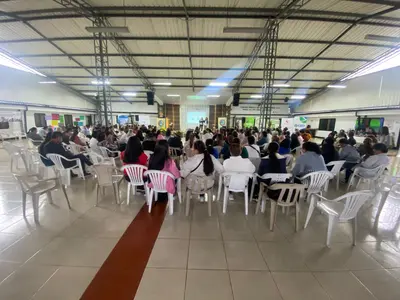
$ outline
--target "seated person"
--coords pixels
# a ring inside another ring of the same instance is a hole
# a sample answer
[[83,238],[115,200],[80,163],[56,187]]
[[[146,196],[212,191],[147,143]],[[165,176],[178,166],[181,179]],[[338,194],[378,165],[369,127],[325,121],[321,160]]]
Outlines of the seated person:
[[335,149],[334,144],[334,139],[331,137],[327,137],[324,141],[323,145],[322,146],[322,155],[326,164],[327,164],[333,161],[337,161],[339,159],[339,155],[337,150]]
[[186,141],[183,149],[184,153],[188,158],[193,156],[192,150],[195,140],[195,136],[193,132],[192,131],[188,131],[186,135]]
[[152,132],[149,132],[146,136],[142,144],[143,150],[150,151],[154,152],[156,145],[156,139]]
[[372,139],[368,137],[364,139],[363,144],[360,145],[357,150],[364,161],[365,160],[370,156],[375,154],[374,153],[372,143]]
[[205,145],[207,152],[211,155],[216,159],[220,158],[219,157],[219,153],[217,149],[218,148],[213,147],[214,143],[212,139],[207,139]]
[[62,142],[68,145],[69,145],[71,136],[72,136],[73,131],[72,128],[67,128],[67,130],[63,132],[62,138]]
[[260,156],[260,147],[256,144],[255,143],[255,137],[251,135],[247,137],[248,143],[248,144],[249,145],[245,146],[246,151],[247,150],[249,158],[259,158]]
[[[258,171],[258,175],[262,176],[263,175],[269,173],[287,173],[286,164],[286,157],[283,156],[279,154],[279,144],[275,142],[273,142],[268,145],[268,155],[262,158],[261,161]],[[258,179],[259,182],[262,181],[268,184],[269,184],[270,180],[269,179],[265,180],[262,180]]]
[[[63,136],[62,133],[58,132],[53,132],[51,139],[44,147],[44,154],[58,154],[68,159],[72,159],[77,158],[81,161],[82,168],[85,176],[91,174],[86,172],[85,168],[85,164],[91,167],[92,163],[87,157],[82,154],[74,155],[70,152],[66,151],[62,145],[62,140]],[[63,161],[63,163],[64,167],[68,168],[76,165],[76,163],[75,162]]]
[[296,150],[294,150],[298,147],[300,147],[299,134],[297,133],[293,133],[290,137],[290,148],[292,153],[294,154]]
[[37,129],[38,128],[34,127],[30,129],[27,134],[27,138],[33,140],[33,144],[37,146],[38,144],[39,146],[42,140],[43,142],[43,138],[42,136],[38,134]]
[[[167,139],[169,147],[174,148],[184,149],[183,148],[183,146],[181,138],[179,135],[179,133],[175,133],[172,135]],[[176,152],[179,157],[182,153],[182,150],[180,150]]]
[[291,141],[290,136],[290,132],[288,131],[286,131],[284,139],[280,142],[279,154],[283,155],[285,154],[289,154],[291,149],[290,148]]
[[[255,167],[253,163],[247,158],[243,158],[241,155],[242,151],[239,140],[238,138],[236,143],[232,143],[229,148],[230,150],[230,158],[225,160],[223,163],[223,165],[225,172],[240,172],[255,173]],[[235,178],[231,177],[229,183],[230,187],[239,189],[245,186],[245,182],[243,182],[243,178],[240,176]],[[230,193],[229,198],[231,200],[233,200],[233,197]]]
[[49,130],[48,131],[48,126],[44,126],[44,127],[40,129],[38,133],[43,139],[46,138],[47,134]]
[[[388,149],[386,145],[382,143],[378,143],[373,146],[373,149],[374,155],[368,157],[367,159],[357,166],[361,167],[365,169],[374,169],[380,166],[388,166],[390,162],[389,158],[387,155]],[[365,176],[372,175],[374,175],[367,171],[369,170],[362,170],[360,173],[361,176]]]
[[354,146],[357,144],[357,143],[354,137],[355,134],[354,131],[350,131],[348,135],[349,137],[348,139],[349,145]]
[[[128,143],[125,150],[121,152],[120,157],[123,165],[136,164],[147,166],[148,158],[146,154],[143,151],[142,145],[138,137],[134,136],[130,138],[129,137]],[[124,171],[125,179],[128,181],[130,181],[129,177],[127,176],[126,171]]]
[[[312,172],[323,171],[327,171],[324,160],[321,154],[321,150],[317,144],[312,142],[305,142],[302,147],[304,153],[296,159],[295,165],[292,171],[293,176],[302,177],[307,174]],[[295,179],[295,183],[296,182],[300,183],[301,182]]]
[[224,160],[229,158],[230,156],[230,152],[229,148],[233,141],[233,137],[232,135],[228,135],[227,139],[224,143],[223,147],[221,151],[222,156]]
[[45,166],[53,166],[54,164],[51,160],[46,157],[46,154],[44,150],[45,145],[51,140],[53,132],[48,132],[44,140],[40,145],[38,148],[38,151],[41,156],[41,160]]
[[[171,173],[176,179],[180,178],[180,172],[176,165],[175,161],[170,157],[169,152],[169,148],[167,140],[159,140],[156,145],[154,150],[154,154],[150,157],[148,170],[156,170],[165,171]],[[175,194],[176,189],[175,182],[172,178],[168,177],[166,186],[167,192],[171,194]],[[150,181],[149,185],[150,189],[152,187],[152,183]]]
[[261,137],[259,141],[257,141],[257,145],[260,146],[262,146],[267,143],[271,141],[268,141],[267,139],[268,135],[267,131],[263,131]]
[[78,134],[78,132],[79,134],[78,129],[74,129],[73,133],[70,139],[70,141],[71,141],[77,145],[82,146],[86,146],[86,143],[79,138]]
[[[249,158],[249,156],[246,148],[240,146],[240,139],[236,137],[232,139],[232,144],[239,144],[239,146],[241,150],[241,154],[240,154],[242,158]],[[229,158],[231,154],[230,149],[230,145],[229,148],[229,153],[222,153],[224,154],[223,159],[224,157],[224,160]]]
[[99,131],[93,131],[92,137],[91,138],[89,142],[89,145],[90,149],[94,151],[99,154],[101,153],[99,147],[98,143],[99,143],[98,139]]
[[349,178],[351,174],[351,170],[360,160],[360,155],[357,150],[353,146],[349,145],[348,140],[344,138],[343,138],[339,140],[339,144],[341,148],[340,152],[339,153],[339,158],[340,160],[344,160],[346,161],[343,167],[346,171],[345,182],[347,183]]

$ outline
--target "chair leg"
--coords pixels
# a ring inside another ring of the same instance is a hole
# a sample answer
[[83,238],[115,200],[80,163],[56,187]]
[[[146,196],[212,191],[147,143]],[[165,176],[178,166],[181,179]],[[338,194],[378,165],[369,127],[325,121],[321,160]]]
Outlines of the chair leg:
[[220,199],[220,197],[222,190],[222,185],[223,177],[221,176],[219,177],[218,188],[217,201],[221,200]]
[[39,195],[35,194],[33,194],[32,197],[32,201],[34,213],[34,219],[35,223],[39,223]]
[[248,192],[247,187],[245,191],[244,190],[245,205],[245,214],[247,217],[248,213],[248,204],[249,206]]
[[348,191],[350,190],[352,185],[354,184],[355,176],[356,175],[352,174],[349,180],[347,191]]
[[50,191],[46,193],[48,200],[50,204],[53,204],[53,201],[52,196]]
[[136,195],[136,186],[132,186],[132,194],[135,195]]
[[295,209],[295,231],[298,232],[299,228],[299,220],[300,206],[299,202],[296,202]]
[[357,190],[362,180],[360,177],[355,188]]
[[327,235],[326,246],[329,247],[330,247],[330,244],[333,231],[336,220],[335,216],[329,215],[328,224]]
[[118,183],[114,183],[113,186],[114,195],[116,200],[117,204],[120,204],[119,194],[119,190]]
[[97,183],[96,185],[97,194],[96,201],[96,206],[98,206],[99,200],[100,187]]
[[151,189],[149,191],[148,206],[148,212],[151,213],[152,205],[152,203],[154,191],[155,190]]
[[223,207],[223,214],[226,214],[228,201],[229,193],[229,192],[228,188],[225,188],[224,191]]
[[212,199],[213,195],[212,190],[211,188],[208,192],[209,197],[207,198],[209,198],[208,201],[208,211],[209,217],[211,217],[212,209]]
[[274,225],[276,220],[277,210],[277,202],[273,200],[270,200],[271,204],[270,221],[270,231],[274,231]]
[[185,198],[186,204],[186,216],[189,216],[190,207],[191,197],[191,191],[188,189],[186,193],[186,200]]
[[155,200],[157,203],[158,199],[158,192],[154,192],[155,194]]
[[131,204],[130,203],[130,196],[131,188],[131,184],[132,183],[128,182],[127,191],[127,205]]
[[64,185],[60,184],[62,190],[66,199],[67,203],[69,209],[71,209],[71,207],[68,196],[67,195],[66,190]]
[[182,190],[181,183],[181,179],[178,179],[177,188],[177,192],[179,203],[182,204]]
[[252,183],[251,191],[250,196],[250,201],[252,201],[254,193],[254,191],[256,183],[256,178],[253,178]]
[[357,215],[354,219],[353,217],[352,223],[354,224],[352,224],[353,228],[353,245],[356,246],[357,232]]
[[313,211],[315,207],[315,199],[316,198],[312,197],[311,198],[309,209],[307,215],[306,221],[304,227],[305,228],[306,228],[312,215]]
[[336,190],[339,190],[340,174],[340,172],[338,172],[336,176],[336,180],[337,178],[336,183]]
[[23,216],[26,217],[26,202],[27,194],[24,192],[22,192],[22,200],[23,212]]
[[174,196],[173,194],[169,194],[168,192],[168,198],[169,210],[169,214],[172,215],[173,215],[174,209]]
[[259,191],[258,202],[257,202],[255,214],[257,214],[260,209],[261,204],[262,200],[262,198],[264,191],[264,185],[260,183],[259,186]]

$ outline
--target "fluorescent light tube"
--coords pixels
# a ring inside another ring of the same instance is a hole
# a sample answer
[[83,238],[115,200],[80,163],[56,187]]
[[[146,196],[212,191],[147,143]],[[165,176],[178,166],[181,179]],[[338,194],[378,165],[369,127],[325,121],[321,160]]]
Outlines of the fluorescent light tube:
[[26,72],[32,73],[43,77],[47,77],[47,76],[33,69],[21,62],[16,59],[12,58],[11,55],[7,54],[6,52],[0,51],[0,65],[20,70]]
[[293,95],[292,94],[291,99],[301,100],[306,98],[306,96],[304,95]]
[[95,92],[85,92],[82,94],[89,96],[97,96],[97,93]]
[[172,85],[172,83],[168,82],[155,82],[157,83],[153,83],[153,85],[168,86]]
[[223,33],[265,33],[270,28],[260,27],[224,27],[223,29]]
[[133,92],[125,92],[124,91],[123,96],[136,96],[137,94]]
[[290,84],[273,84],[273,87],[290,87]]
[[180,95],[176,94],[168,94],[167,97],[180,97]]
[[209,86],[221,87],[225,87],[229,85],[228,84],[227,82],[213,82],[209,83]]
[[218,98],[221,96],[219,95],[207,95],[207,98]]
[[40,81],[39,84],[56,84],[56,81]]
[[[99,80],[100,81],[97,80],[90,82],[94,85],[102,85],[103,83],[103,81]],[[104,83],[105,85],[109,85],[111,83],[107,80],[105,80]]]
[[348,86],[342,85],[329,85],[326,87],[331,88],[343,89],[347,87]]
[[91,33],[129,33],[129,28],[127,27],[113,26],[111,27],[85,27],[86,30]]
[[250,98],[252,98],[261,99],[262,97],[262,95],[251,95]]

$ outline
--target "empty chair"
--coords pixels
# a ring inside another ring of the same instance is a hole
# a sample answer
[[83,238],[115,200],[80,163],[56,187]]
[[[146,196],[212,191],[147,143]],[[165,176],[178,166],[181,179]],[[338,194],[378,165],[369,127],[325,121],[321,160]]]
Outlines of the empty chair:
[[[259,178],[263,180],[267,180],[270,179],[270,181],[269,185],[271,185],[277,183],[283,183],[285,182],[292,177],[292,174],[288,173],[268,173],[261,176],[257,175],[256,173],[253,179],[253,184],[252,188],[251,193],[253,196],[254,189],[255,183],[256,185],[257,178]],[[267,192],[269,186],[264,182],[261,181],[260,184],[259,195],[255,213],[257,214],[261,206],[261,212],[264,213],[265,211],[265,207],[266,201],[263,197],[264,192]]]
[[75,143],[70,141],[70,149],[73,154],[76,155],[84,153],[88,151],[88,147],[84,146],[83,146],[76,144]]
[[373,183],[377,184],[379,179],[383,174],[385,170],[386,166],[387,165],[383,165],[372,169],[368,169],[360,167],[356,167],[349,181],[348,187],[348,191],[349,191],[351,187],[355,185],[356,180],[358,179],[358,181],[355,187],[357,189],[361,181],[368,182],[370,190],[371,188],[372,190],[375,186]]
[[307,202],[313,193],[317,194],[322,193],[326,185],[327,181],[328,181],[333,178],[333,176],[331,172],[327,171],[319,171],[317,172],[312,172],[307,174],[300,178],[298,178],[301,182],[301,183],[306,185],[307,191]]
[[28,148],[32,150],[36,150],[37,152],[37,145],[39,145],[44,141],[40,140],[34,140],[30,138],[27,138]]
[[148,178],[151,183],[152,187],[149,186],[148,201],[148,210],[150,214],[152,208],[153,194],[155,197],[156,202],[158,198],[158,193],[168,193],[168,198],[169,214],[172,215],[174,210],[173,206],[174,199],[174,195],[167,192],[167,179],[170,178],[174,180],[176,179],[171,173],[163,171],[153,170],[149,170],[144,173]]
[[15,172],[14,167],[15,165],[18,170],[18,163],[21,159],[23,163],[24,167],[24,170],[28,172],[29,171],[29,167],[25,156],[23,152],[23,148],[22,148],[4,140],[3,144],[4,148],[7,152],[9,154],[11,163],[10,164],[10,169],[11,173]]
[[133,196],[134,194],[135,196],[137,186],[144,186],[145,190],[146,200],[147,202],[148,194],[147,188],[145,185],[144,178],[144,174],[147,170],[147,167],[142,165],[136,164],[132,164],[128,165],[125,165],[122,169],[126,174],[129,177],[130,181],[128,182],[127,197],[127,203],[129,206],[130,200],[130,191],[132,187]]
[[357,214],[362,205],[373,197],[373,193],[370,191],[357,191],[348,193],[333,200],[330,200],[320,195],[316,194],[312,196],[308,213],[304,228],[306,228],[312,215],[314,208],[316,208],[328,216],[328,225],[326,245],[329,247],[334,226],[339,222],[346,222],[353,219],[353,245],[357,244],[356,243],[357,219]]
[[[78,173],[78,177],[79,176],[84,180],[86,179],[85,178],[83,170],[80,159],[79,158],[69,159],[65,158],[65,157],[58,154],[46,154],[47,158],[49,158],[54,164],[55,169],[60,173],[60,177],[64,179],[63,184],[67,186],[69,186],[71,182],[71,171],[75,169]],[[72,166],[69,167],[65,167],[63,163],[64,162]]]
[[120,158],[120,151],[112,151],[105,147],[102,147],[100,146],[98,147],[100,151],[103,158],[110,160],[115,167],[116,165],[116,160]]
[[248,215],[248,183],[249,179],[253,177],[253,173],[241,172],[225,172],[221,174],[224,187],[223,213],[225,214],[227,209],[228,202],[229,192],[244,193],[245,209],[245,215]]
[[90,159],[93,164],[105,164],[107,163],[112,164],[112,161],[110,159],[106,158],[105,158],[101,155],[94,151],[91,150],[87,152],[87,156],[88,155]]
[[270,227],[270,231],[274,231],[274,225],[276,221],[277,210],[277,206],[281,206],[281,207],[289,209],[290,207],[295,206],[295,229],[297,233],[299,226],[299,222],[300,202],[299,200],[301,192],[305,189],[305,185],[301,184],[290,184],[282,183],[280,184],[278,183],[268,187],[269,190],[274,191],[280,191],[279,195],[277,199],[271,199]]
[[53,203],[51,193],[51,191],[57,189],[61,188],[67,201],[69,209],[71,209],[70,203],[65,189],[60,182],[58,178],[52,178],[44,180],[37,180],[32,183],[32,178],[35,178],[30,174],[23,175],[17,174],[13,174],[20,186],[22,191],[22,196],[23,212],[24,218],[26,215],[26,198],[28,194],[32,197],[32,201],[34,213],[34,220],[37,224],[39,221],[39,214],[38,210],[39,204],[39,198],[41,194],[46,194],[48,199],[50,203]]
[[96,175],[97,180],[96,187],[97,194],[96,201],[97,206],[99,202],[99,193],[101,188],[104,194],[105,187],[113,187],[114,194],[117,204],[121,203],[120,202],[119,191],[119,185],[123,178],[123,174],[116,175],[115,172],[116,168],[110,164],[97,164],[93,165],[93,169]]
[[339,188],[340,176],[340,172],[343,166],[343,164],[347,161],[343,160],[339,160],[341,161],[332,161],[325,165],[328,167],[332,166],[332,168],[330,171],[334,177],[336,177],[337,182],[336,183],[336,190],[340,189]]
[[211,217],[212,204],[213,194],[213,184],[209,182],[214,180],[208,176],[198,176],[191,174],[186,179],[186,185],[185,183],[186,189],[186,216],[189,216],[191,197],[193,195],[199,195],[208,194],[208,213]]

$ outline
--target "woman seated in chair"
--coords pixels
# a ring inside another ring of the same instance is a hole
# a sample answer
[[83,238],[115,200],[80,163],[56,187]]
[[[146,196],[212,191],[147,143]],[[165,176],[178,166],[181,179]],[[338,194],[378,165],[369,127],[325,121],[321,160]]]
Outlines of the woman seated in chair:
[[324,141],[323,145],[322,146],[322,155],[326,164],[327,164],[333,161],[337,161],[339,159],[339,155],[337,150],[336,150],[334,146],[334,142],[333,138],[328,136]]
[[[292,171],[293,176],[301,177],[307,174],[312,172],[323,171],[327,171],[324,159],[321,154],[321,150],[317,144],[312,142],[305,142],[302,147],[304,154],[298,157],[296,161],[295,165]],[[300,183],[300,181],[295,179],[295,182]]]
[[291,145],[290,132],[286,130],[284,138],[280,143],[279,152],[279,154],[283,155],[285,154],[289,154],[290,152],[291,147],[289,146]]
[[50,159],[46,158],[46,154],[44,148],[47,143],[51,140],[53,132],[48,132],[44,140],[40,145],[38,148],[38,151],[41,156],[41,160],[45,166],[53,166],[54,164]]
[[[156,170],[168,172],[172,174],[176,179],[180,177],[180,172],[176,165],[175,161],[170,157],[169,152],[169,148],[167,140],[159,140],[156,145],[154,152],[150,159],[149,164],[148,170]],[[176,189],[175,182],[172,178],[168,177],[167,180],[167,192],[171,194],[175,194]],[[152,186],[151,181],[149,185],[150,189]],[[167,198],[165,196],[165,201]]]
[[[125,151],[121,152],[120,157],[123,165],[136,164],[147,166],[148,158],[146,154],[144,153],[141,142],[137,136],[133,136],[129,138]],[[126,181],[130,181],[129,177],[128,176],[124,170],[124,174]]]
[[78,136],[79,132],[77,128],[76,127],[73,131],[73,133],[71,137],[70,136],[70,141],[76,144],[76,145],[83,146],[87,146],[85,142],[81,140],[82,139]]
[[[190,174],[191,175],[202,177],[208,176],[208,184],[207,188],[211,188],[214,184],[214,171],[219,173],[223,173],[224,169],[222,165],[214,156],[210,155],[209,150],[213,149],[212,144],[212,140],[208,138],[211,142],[207,150],[204,143],[200,140],[196,141],[193,145],[192,153],[195,154],[190,158],[183,164],[181,172],[181,177],[187,179],[188,187],[196,183],[191,182]],[[202,201],[205,197],[200,197]]]

